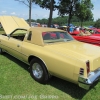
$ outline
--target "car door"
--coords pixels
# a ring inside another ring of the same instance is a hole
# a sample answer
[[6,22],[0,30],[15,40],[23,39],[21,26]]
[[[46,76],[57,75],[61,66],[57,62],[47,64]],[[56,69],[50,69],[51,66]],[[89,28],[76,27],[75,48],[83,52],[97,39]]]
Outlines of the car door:
[[23,57],[22,52],[22,47],[24,40],[23,42],[26,32],[28,31],[25,29],[17,29],[11,33],[8,37],[8,42],[7,40],[8,44],[9,50],[8,52],[12,55],[21,60],[22,60],[22,55]]
[[19,59],[23,58],[20,56],[22,56],[21,49],[23,41],[17,39],[12,37],[9,37],[1,35],[0,38],[0,47],[10,54],[11,55]]
[[22,54],[21,50],[22,52],[21,48],[22,50],[22,45],[23,41],[21,41],[12,37],[10,37],[7,42],[8,42],[8,48],[9,46],[8,53],[17,58],[21,60],[22,60]]
[[10,35],[6,36],[5,36],[4,40],[3,38],[1,42],[4,47],[3,47],[8,53],[17,58],[21,60],[22,60],[22,48],[23,40],[27,31],[26,29],[17,29],[13,31]]

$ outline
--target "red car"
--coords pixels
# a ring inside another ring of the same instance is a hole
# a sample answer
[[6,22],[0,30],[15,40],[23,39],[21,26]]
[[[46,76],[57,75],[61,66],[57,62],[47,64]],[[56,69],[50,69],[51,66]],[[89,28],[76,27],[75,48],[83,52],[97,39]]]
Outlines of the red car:
[[100,46],[100,29],[89,29],[90,33],[92,31],[91,35],[85,36],[77,36],[81,33],[79,32],[74,31],[73,33],[70,34],[75,38],[75,39],[79,41],[88,43],[93,44],[99,46]]

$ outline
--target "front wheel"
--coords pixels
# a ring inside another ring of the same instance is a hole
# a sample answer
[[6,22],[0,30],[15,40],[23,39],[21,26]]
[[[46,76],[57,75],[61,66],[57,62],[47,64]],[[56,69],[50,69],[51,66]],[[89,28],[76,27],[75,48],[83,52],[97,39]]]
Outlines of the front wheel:
[[31,75],[34,79],[35,80],[40,83],[45,84],[49,79],[48,71],[47,70],[44,64],[41,60],[37,59],[33,59],[30,64],[30,73]]

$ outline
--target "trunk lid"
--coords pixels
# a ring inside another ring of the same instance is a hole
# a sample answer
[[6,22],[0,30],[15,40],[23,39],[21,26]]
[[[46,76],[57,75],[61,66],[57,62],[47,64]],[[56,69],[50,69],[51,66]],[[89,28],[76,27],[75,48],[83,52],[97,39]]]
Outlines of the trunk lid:
[[46,46],[46,48],[56,54],[63,56],[67,58],[68,57],[72,57],[72,59],[77,59],[82,61],[85,62],[89,60],[90,62],[90,66],[92,70],[94,70],[98,68],[99,66],[100,68],[100,47],[85,43],[80,42],[75,40],[71,41],[65,43],[53,44]]

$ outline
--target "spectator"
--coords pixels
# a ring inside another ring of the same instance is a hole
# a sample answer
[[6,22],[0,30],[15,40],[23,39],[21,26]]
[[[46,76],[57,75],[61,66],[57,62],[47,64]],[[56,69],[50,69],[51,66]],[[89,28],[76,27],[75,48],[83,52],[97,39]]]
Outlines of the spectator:
[[73,31],[73,29],[71,25],[69,28],[70,33],[74,32]]

